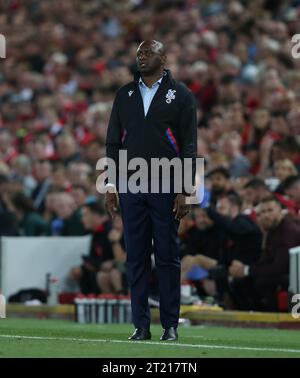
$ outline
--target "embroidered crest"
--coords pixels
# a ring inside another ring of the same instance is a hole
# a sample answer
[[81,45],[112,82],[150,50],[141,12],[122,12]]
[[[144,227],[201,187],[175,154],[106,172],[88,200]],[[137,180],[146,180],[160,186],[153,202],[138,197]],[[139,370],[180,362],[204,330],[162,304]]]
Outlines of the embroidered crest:
[[175,96],[176,90],[169,89],[166,95],[166,103],[170,104],[172,100],[176,99],[175,98]]
[[133,91],[131,90],[129,91],[128,92],[129,98],[133,93]]

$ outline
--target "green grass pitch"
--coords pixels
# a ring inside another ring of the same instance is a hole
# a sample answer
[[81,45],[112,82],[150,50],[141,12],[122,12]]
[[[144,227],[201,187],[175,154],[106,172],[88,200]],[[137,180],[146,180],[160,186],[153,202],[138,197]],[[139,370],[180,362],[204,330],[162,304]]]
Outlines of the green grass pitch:
[[223,327],[203,326],[179,327],[179,342],[161,342],[159,338],[162,332],[161,326],[153,325],[151,329],[152,335],[152,341],[135,342],[126,340],[133,330],[131,325],[125,324],[105,325],[79,324],[69,321],[41,319],[9,319],[0,319],[0,357],[103,357],[107,358],[120,357],[147,357],[152,358],[175,357],[273,357],[277,358],[284,357],[300,357],[300,331],[269,329],[228,328]]

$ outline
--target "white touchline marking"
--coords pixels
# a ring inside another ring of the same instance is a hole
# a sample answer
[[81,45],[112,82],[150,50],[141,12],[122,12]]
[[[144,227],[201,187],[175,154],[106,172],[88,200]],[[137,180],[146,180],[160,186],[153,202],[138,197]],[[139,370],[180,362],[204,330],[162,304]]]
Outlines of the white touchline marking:
[[181,336],[181,339],[194,338],[196,339],[201,338],[202,341],[220,341],[219,339],[215,338],[210,338],[199,335],[192,335],[188,336]]
[[138,342],[123,340],[97,339],[74,338],[62,337],[51,337],[35,336],[13,335],[0,335],[0,338],[24,339],[39,340],[46,340],[69,341],[83,342],[98,343],[122,343],[135,345],[139,344],[152,345],[162,345],[172,347],[184,347],[210,349],[224,349],[237,350],[260,351],[278,352],[295,353],[300,353],[300,349],[269,348],[259,347],[245,347],[235,346],[217,345],[195,344],[184,344],[163,342],[141,341],[136,341]]

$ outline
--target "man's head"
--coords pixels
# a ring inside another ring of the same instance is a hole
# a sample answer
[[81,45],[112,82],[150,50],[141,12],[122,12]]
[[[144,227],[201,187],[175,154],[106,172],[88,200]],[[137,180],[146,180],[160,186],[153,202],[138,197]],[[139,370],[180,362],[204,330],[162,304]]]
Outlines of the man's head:
[[59,136],[58,136],[56,140],[57,144],[57,153],[60,159],[64,160],[67,159],[72,156],[76,152],[78,148],[77,147],[76,141],[72,135],[70,134],[63,134]]
[[83,205],[84,205],[85,202],[87,197],[88,191],[85,185],[74,185],[70,194],[71,194],[75,201],[77,206],[79,207]]
[[8,176],[3,174],[0,174],[0,195],[4,193],[5,193],[9,192],[10,182],[10,180]]
[[226,168],[220,167],[214,169],[208,174],[208,178],[209,178],[211,183],[212,191],[217,194],[226,192],[230,183],[230,176],[229,172]]
[[282,182],[286,179],[291,176],[297,175],[297,170],[294,164],[291,160],[287,159],[282,159],[284,160],[279,160],[274,163],[274,171],[275,177],[279,179],[280,182]]
[[76,209],[76,204],[74,199],[71,195],[71,194],[64,192],[60,192],[62,193],[57,193],[55,203],[55,212],[60,219],[65,219],[63,220],[70,218]]
[[206,230],[210,228],[214,225],[214,223],[208,216],[205,210],[199,207],[195,207],[193,210],[193,215],[196,227],[200,230]]
[[14,209],[18,217],[22,217],[26,214],[31,212],[34,211],[32,200],[23,193],[21,192],[17,192],[12,196],[11,201]]
[[84,185],[87,183],[89,176],[92,172],[92,169],[87,163],[79,161],[76,161],[69,163],[67,167],[67,176],[71,183],[71,184],[76,185]]
[[244,187],[244,193],[243,198],[246,203],[255,206],[259,203],[261,199],[267,196],[271,193],[267,186],[263,180],[259,178],[252,178]]
[[153,40],[146,40],[141,43],[138,47],[136,56],[137,64],[138,69],[143,76],[151,76],[163,70],[166,60],[166,54],[164,46],[161,42]]
[[217,202],[216,208],[217,210],[221,215],[229,217],[233,219],[240,214],[242,205],[242,202],[239,196],[235,194],[230,194],[228,195],[220,198]]
[[100,201],[97,201],[85,204],[82,208],[82,221],[86,230],[95,231],[97,227],[101,224],[106,220],[105,209],[102,202]]
[[271,195],[271,196],[266,197],[260,201],[258,208],[258,212],[261,225],[262,225],[265,230],[269,230],[275,227],[279,224],[283,217],[284,216],[282,212],[282,206],[279,200],[275,197]]
[[285,112],[276,112],[278,111],[274,112],[273,113],[271,117],[271,130],[275,133],[279,134],[280,135],[288,135],[289,130],[288,128],[288,124],[286,118],[287,118]]
[[291,176],[286,179],[283,183],[284,191],[288,196],[299,204],[300,204],[300,176],[298,175],[296,176]]
[[34,163],[33,172],[36,179],[39,183],[43,182],[43,181],[51,176],[52,168],[52,167],[51,163],[47,160],[40,160]]
[[268,128],[270,121],[270,115],[269,111],[265,108],[257,108],[253,113],[252,117],[252,121],[253,125],[256,130],[265,130]]
[[241,138],[239,134],[235,131],[224,134],[223,134],[219,141],[219,145],[221,152],[223,152],[225,156],[227,156],[230,160],[239,155],[241,152],[240,147],[241,149]]

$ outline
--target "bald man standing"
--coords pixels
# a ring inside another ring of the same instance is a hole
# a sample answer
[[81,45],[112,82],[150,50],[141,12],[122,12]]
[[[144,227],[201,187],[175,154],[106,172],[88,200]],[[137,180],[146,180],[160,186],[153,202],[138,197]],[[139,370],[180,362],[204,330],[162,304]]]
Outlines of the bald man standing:
[[[136,58],[138,70],[133,81],[119,89],[115,98],[108,128],[106,144],[107,148],[107,157],[116,164],[118,175],[115,181],[109,179],[107,186],[117,189],[106,193],[106,208],[113,218],[118,206],[118,196],[124,227],[125,244],[127,255],[127,274],[131,295],[132,317],[135,329],[129,340],[144,340],[151,339],[150,326],[150,311],[148,302],[151,267],[151,252],[154,251],[155,261],[158,277],[160,296],[160,319],[164,331],[160,339],[173,341],[178,339],[177,330],[180,306],[180,259],[177,238],[177,233],[180,219],[188,213],[189,208],[186,204],[186,196],[191,193],[183,189],[179,191],[174,189],[175,184],[174,175],[169,177],[170,190],[167,194],[162,188],[162,183],[165,177],[146,175],[145,181],[149,183],[148,192],[141,191],[135,192],[120,190],[120,185],[126,181],[119,166],[119,152],[124,149],[127,153],[128,164],[132,158],[139,157],[145,159],[149,166],[153,158],[181,159],[191,158],[193,162],[193,177],[195,164],[197,137],[196,107],[193,95],[183,84],[173,79],[170,71],[165,69],[166,53],[163,43],[153,40],[143,42],[138,46]],[[151,191],[151,183],[159,179],[159,192]]]

